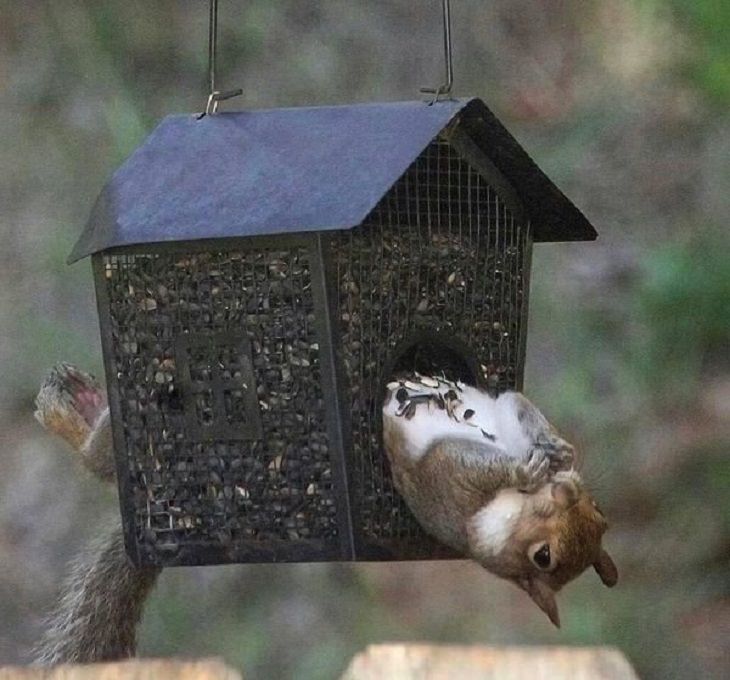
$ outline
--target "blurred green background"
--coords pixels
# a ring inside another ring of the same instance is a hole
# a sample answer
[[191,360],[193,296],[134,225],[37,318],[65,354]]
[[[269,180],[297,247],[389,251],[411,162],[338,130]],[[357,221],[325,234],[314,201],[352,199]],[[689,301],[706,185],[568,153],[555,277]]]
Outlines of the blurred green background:
[[[563,630],[554,631],[523,594],[467,563],[245,566],[167,570],[151,599],[140,631],[142,655],[220,655],[252,678],[334,678],[354,652],[376,641],[419,640],[460,643],[603,644],[620,646],[644,678],[730,678],[730,465],[727,452],[730,439],[730,263],[727,226],[730,209],[730,3],[713,0],[453,0],[457,95],[481,95],[545,170],[588,216],[601,234],[597,243],[538,245],[534,253],[526,391],[586,454],[586,474],[613,524],[605,542],[621,569],[620,584],[610,592],[589,572],[560,594]],[[64,261],[103,182],[164,114],[200,110],[205,98],[207,9],[204,0],[50,0],[0,3],[0,368],[0,663],[25,663],[71,557],[117,512],[114,497],[76,469],[60,443],[45,435],[32,419],[33,397],[48,366],[65,359],[102,374],[89,261],[68,268]],[[441,76],[440,3],[408,0],[221,0],[221,86],[243,86],[246,95],[223,108],[411,99]]]

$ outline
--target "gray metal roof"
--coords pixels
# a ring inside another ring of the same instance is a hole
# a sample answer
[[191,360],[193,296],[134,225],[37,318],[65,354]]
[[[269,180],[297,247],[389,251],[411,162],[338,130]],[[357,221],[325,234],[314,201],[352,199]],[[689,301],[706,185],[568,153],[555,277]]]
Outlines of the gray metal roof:
[[149,243],[352,228],[360,224],[424,149],[456,116],[471,136],[517,191],[531,220],[536,241],[591,240],[597,235],[590,223],[534,163],[480,99],[462,99],[436,103],[408,102],[250,111],[223,113],[198,120],[192,115],[168,116],[114,174],[99,196],[85,228],[69,258],[69,263],[107,248]]

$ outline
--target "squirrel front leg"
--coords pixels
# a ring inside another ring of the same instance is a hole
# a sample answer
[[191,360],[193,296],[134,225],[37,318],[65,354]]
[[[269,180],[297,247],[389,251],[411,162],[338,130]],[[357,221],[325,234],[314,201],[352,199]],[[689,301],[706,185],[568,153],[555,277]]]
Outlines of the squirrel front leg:
[[[136,628],[141,618],[144,604],[161,570],[157,568],[137,568],[129,560],[125,552],[122,528],[117,524],[99,540],[92,542],[87,553],[74,564],[56,609],[47,620],[45,633],[34,651],[35,662],[46,665],[68,662],[83,663],[121,659],[134,656],[136,647]],[[93,377],[66,363],[53,369],[44,382],[36,400],[36,418],[45,428],[66,440],[83,465],[98,478],[111,483],[116,479],[107,399],[102,388]]]
[[492,444],[469,439],[458,438],[435,441],[418,461],[406,467],[399,465],[400,456],[398,449],[390,451],[396,487],[423,528],[440,542],[464,554],[468,553],[467,521],[481,508],[493,500],[501,490],[511,489],[532,493],[548,482],[550,461],[542,451],[535,450],[525,460],[509,456]]
[[493,494],[502,489],[512,488],[529,493],[533,492],[547,482],[551,471],[551,460],[548,454],[538,447],[532,449],[525,460],[505,455],[497,448],[487,443],[464,439],[445,439],[432,444],[422,462],[422,474],[426,476],[440,475],[448,464],[450,473],[458,476],[458,470],[466,486]]

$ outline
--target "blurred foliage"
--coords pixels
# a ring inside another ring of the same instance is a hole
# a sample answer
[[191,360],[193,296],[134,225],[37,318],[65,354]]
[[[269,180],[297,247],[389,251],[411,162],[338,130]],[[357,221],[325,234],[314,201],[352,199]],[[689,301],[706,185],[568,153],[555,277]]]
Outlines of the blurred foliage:
[[686,52],[682,57],[681,72],[720,106],[726,106],[730,101],[730,5],[723,0],[636,0],[639,4],[649,8],[654,12],[669,12],[673,20],[678,23],[682,30],[687,32],[689,40]]
[[636,292],[634,316],[644,322],[644,334],[636,344],[632,368],[647,381],[646,389],[667,391],[673,396],[690,400],[701,385],[696,384],[705,375],[721,368],[727,370],[727,348],[730,341],[730,253],[727,247],[727,232],[719,228],[688,228],[686,237],[671,243],[663,244],[648,254],[643,266],[644,276]]
[[[730,677],[726,647],[730,636],[729,369],[730,273],[727,250],[730,59],[727,39],[730,4],[716,0],[494,0],[453,2],[457,93],[482,95],[537,161],[598,227],[597,243],[535,246],[525,390],[585,453],[586,473],[612,523],[606,541],[619,566],[622,580],[609,592],[589,573],[561,593],[563,631],[549,629],[522,594],[467,563],[362,565],[277,565],[167,570],[151,599],[141,628],[141,652],[148,655],[222,655],[252,678],[333,678],[354,652],[375,641],[398,640],[507,644],[613,644],[625,651],[645,679]],[[64,261],[104,180],[164,115],[200,108],[205,100],[206,3],[186,0],[35,1],[0,5],[0,223],[4,240],[0,256],[0,346],[3,455],[0,459],[0,663],[25,661],[71,556],[98,527],[100,514],[117,514],[113,499],[71,467],[57,444],[43,435],[32,421],[32,399],[47,366],[62,359],[102,372],[89,263],[67,268]],[[223,108],[274,106],[415,98],[419,86],[441,75],[438,2],[253,0],[221,3],[220,82],[244,88],[244,96]]]

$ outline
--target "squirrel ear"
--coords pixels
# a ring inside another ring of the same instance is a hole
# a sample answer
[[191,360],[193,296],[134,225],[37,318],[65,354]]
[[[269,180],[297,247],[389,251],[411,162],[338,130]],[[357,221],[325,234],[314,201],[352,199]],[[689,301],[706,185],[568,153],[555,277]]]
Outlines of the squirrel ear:
[[559,614],[554,592],[547,584],[537,579],[522,579],[517,584],[526,591],[537,605],[548,617],[553,624],[560,629],[560,623]]
[[551,492],[553,498],[558,505],[566,509],[572,506],[578,500],[579,492],[575,484],[569,480],[555,482],[552,486]]
[[609,587],[613,587],[618,582],[618,571],[616,566],[612,559],[604,549],[601,549],[599,557],[593,564],[596,571],[604,584]]

